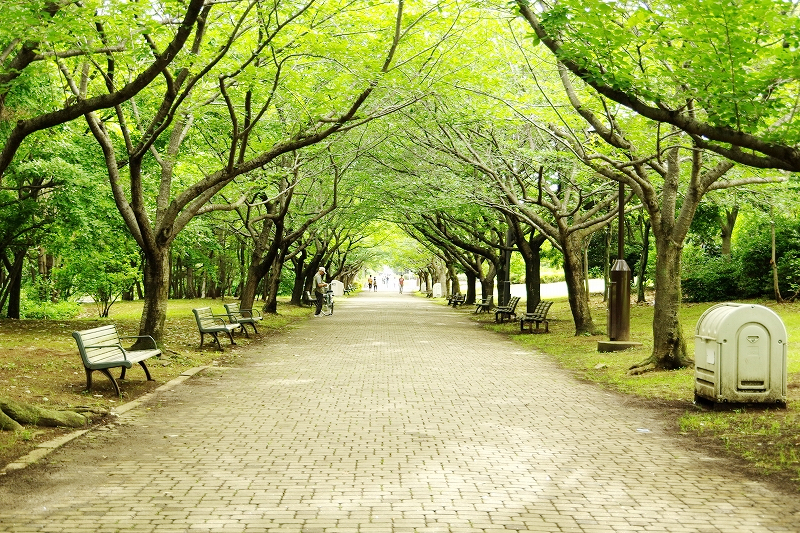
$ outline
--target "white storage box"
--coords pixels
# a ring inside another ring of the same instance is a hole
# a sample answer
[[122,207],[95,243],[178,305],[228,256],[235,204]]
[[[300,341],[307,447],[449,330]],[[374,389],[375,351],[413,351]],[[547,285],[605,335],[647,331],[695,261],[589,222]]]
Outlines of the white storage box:
[[724,402],[747,403],[785,403],[787,387],[787,334],[785,326],[777,314],[767,307],[753,304],[723,303],[710,307],[698,320],[695,337],[695,399],[702,398],[717,403]]

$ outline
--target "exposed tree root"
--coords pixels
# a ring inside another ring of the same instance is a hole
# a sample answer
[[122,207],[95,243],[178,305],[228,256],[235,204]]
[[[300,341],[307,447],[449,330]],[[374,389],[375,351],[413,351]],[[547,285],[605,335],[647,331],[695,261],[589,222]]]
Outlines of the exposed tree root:
[[660,365],[655,362],[652,357],[651,357],[643,361],[630,366],[627,373],[629,375],[640,375],[648,372],[661,371],[667,371],[690,367],[694,365],[694,361],[690,359],[683,359],[679,364],[673,365]]
[[87,425],[88,418],[74,411],[60,411],[48,409],[4,399],[0,399],[0,430],[19,430],[24,425],[33,425],[51,427],[83,427]]

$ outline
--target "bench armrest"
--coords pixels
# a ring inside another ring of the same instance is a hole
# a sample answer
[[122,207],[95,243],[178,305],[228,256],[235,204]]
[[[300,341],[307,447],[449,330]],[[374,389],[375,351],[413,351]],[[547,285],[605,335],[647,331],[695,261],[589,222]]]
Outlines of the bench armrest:
[[154,349],[158,349],[157,343],[156,342],[152,336],[147,335],[144,335],[140,336],[122,336],[119,338],[124,339],[149,339],[152,343]]
[[240,309],[238,314],[242,314],[244,317],[246,313],[247,314],[251,317],[261,316],[259,312],[257,310],[255,314],[252,309]]

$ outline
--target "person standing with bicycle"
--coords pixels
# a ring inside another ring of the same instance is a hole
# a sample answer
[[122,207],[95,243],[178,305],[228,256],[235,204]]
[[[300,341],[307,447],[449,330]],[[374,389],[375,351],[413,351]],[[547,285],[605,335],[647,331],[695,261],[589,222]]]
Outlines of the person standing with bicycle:
[[314,316],[319,318],[322,308],[325,289],[328,287],[328,283],[323,279],[326,272],[325,267],[320,266],[318,271],[313,280],[314,290],[316,301],[316,308]]

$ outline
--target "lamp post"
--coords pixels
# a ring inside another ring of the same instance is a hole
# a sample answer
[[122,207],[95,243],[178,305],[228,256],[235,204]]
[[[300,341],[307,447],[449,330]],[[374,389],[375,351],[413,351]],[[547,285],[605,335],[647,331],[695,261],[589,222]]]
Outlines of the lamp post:
[[624,184],[620,182],[618,192],[619,211],[618,216],[618,250],[617,257],[611,269],[610,276],[610,284],[608,308],[608,331],[609,341],[600,341],[597,348],[601,352],[609,352],[622,350],[641,345],[641,343],[630,341],[630,293],[631,271],[624,257]]

